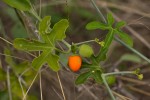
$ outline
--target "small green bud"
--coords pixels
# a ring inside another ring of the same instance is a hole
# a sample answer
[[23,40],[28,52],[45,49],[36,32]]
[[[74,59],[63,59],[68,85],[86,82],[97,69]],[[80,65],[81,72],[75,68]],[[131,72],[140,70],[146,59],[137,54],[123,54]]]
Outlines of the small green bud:
[[143,78],[143,74],[139,74],[138,77],[139,80],[142,80]]
[[79,54],[83,57],[89,57],[87,58],[92,57],[90,56],[94,53],[92,47],[86,44],[84,44],[80,46],[79,50]]
[[140,73],[140,69],[138,68],[134,71],[134,75],[135,73],[136,75]]
[[105,44],[105,42],[103,41],[99,42],[98,43],[103,47]]

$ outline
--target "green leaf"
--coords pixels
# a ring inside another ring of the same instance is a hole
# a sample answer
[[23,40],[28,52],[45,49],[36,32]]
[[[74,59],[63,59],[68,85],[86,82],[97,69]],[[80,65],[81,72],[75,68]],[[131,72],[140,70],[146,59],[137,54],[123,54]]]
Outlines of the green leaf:
[[124,21],[119,21],[121,22],[117,22],[115,27],[118,29],[119,29],[126,25],[126,22]]
[[25,62],[22,62],[14,67],[14,70],[17,75],[22,74],[26,69],[30,67],[30,63],[27,61],[23,61]]
[[98,61],[102,61],[106,59],[106,56],[108,49],[114,38],[114,32],[112,28],[111,30],[109,30],[108,34],[107,34],[105,39],[104,42],[104,46],[102,47],[101,48],[99,53],[97,57],[97,61],[100,62]]
[[107,21],[109,26],[112,26],[114,22],[114,19],[111,13],[108,13],[107,16]]
[[52,53],[54,47],[55,49],[54,45],[55,47],[55,43],[57,40],[61,40],[65,38],[66,37],[65,32],[69,25],[68,20],[64,19],[63,19],[54,25],[54,26],[50,33],[44,34],[47,32],[43,30],[46,29],[46,31],[48,27],[46,28],[46,25],[44,29],[42,25],[43,24],[45,23],[45,24],[49,23],[50,17],[45,17],[41,22],[39,26],[39,29],[42,29],[41,34],[42,32],[42,38],[43,38],[45,42],[49,44],[49,47],[53,47],[51,49],[44,51],[43,52],[40,56],[34,59],[32,63],[32,66],[37,70],[46,62],[47,62],[51,69],[55,71],[58,71],[60,68],[58,63],[59,57],[53,54]]
[[57,71],[60,69],[59,60],[59,56],[51,54],[49,54],[46,60],[48,64],[52,70]]
[[133,47],[133,41],[131,37],[126,33],[120,30],[119,29],[116,33],[118,34],[121,40],[131,47]]
[[[55,24],[53,28],[50,32],[51,33],[46,33],[46,32],[45,30],[45,34],[44,31],[41,31],[42,34],[41,35],[42,38],[45,42],[50,44],[54,46],[54,45],[57,40],[61,40],[65,38],[66,37],[65,32],[69,25],[69,24],[68,20],[64,19],[61,20]],[[40,24],[41,24],[40,26],[39,24],[39,29],[44,29],[42,25],[41,27],[41,25],[45,23],[45,24],[48,23],[49,23],[48,17],[47,19],[46,17],[44,21],[43,19]],[[46,29],[47,31],[47,28],[45,28]]]
[[[28,38],[28,35],[26,29],[25,31],[25,27],[21,24],[19,20],[14,21],[18,23],[15,23],[15,26],[14,24],[11,30],[12,34],[14,38]],[[16,15],[15,17],[17,18]],[[16,13],[15,12],[15,14],[16,14]]]
[[[23,95],[22,96],[22,91],[17,77],[16,77],[14,73],[12,74],[11,74],[10,78],[11,76],[10,80],[11,86],[11,91],[13,95],[13,97],[20,97],[20,99]],[[19,99],[14,99],[17,100]]]
[[2,68],[0,68],[0,81],[5,81],[6,79],[6,74]]
[[[32,61],[32,67],[37,70],[45,63],[48,56],[51,52],[51,50],[46,50],[48,51],[43,51],[41,55],[36,58]],[[51,61],[52,61],[52,60],[51,59]]]
[[50,26],[51,22],[50,24],[51,17],[49,16],[45,16],[39,24],[39,30],[40,34],[43,34],[50,33]]
[[33,40],[32,41],[28,41],[24,39],[15,39],[14,44],[15,48],[20,49],[18,50],[31,51],[42,51],[41,55],[36,58],[32,61],[32,67],[36,69],[37,70],[39,70],[43,64],[48,63],[48,64],[53,71],[58,71],[60,69],[59,65],[58,61],[59,63],[59,58],[55,53],[54,55],[55,44],[57,41],[62,40],[66,37],[65,32],[69,25],[69,24],[68,20],[64,19],[61,20],[55,24],[52,30],[51,30],[49,26],[50,26],[50,16],[47,16],[43,18],[39,25],[39,32],[44,42],[45,43]]
[[3,90],[5,91],[0,91],[0,100],[9,100],[9,96],[8,91]]
[[11,56],[12,55],[10,49],[6,48],[4,50],[4,54],[7,55],[11,55],[9,56],[5,56],[5,60],[7,63],[8,64],[12,66],[10,67],[14,67],[16,65],[14,61]]
[[102,79],[101,76],[102,72],[99,70],[95,70],[93,73],[93,77],[97,83],[101,84],[102,83]]
[[107,55],[108,48],[103,48],[102,50],[101,48],[99,55],[97,57],[97,61],[99,62],[105,60],[107,58],[106,53]]
[[101,48],[108,48],[109,47],[111,43],[114,38],[114,32],[112,28],[111,30],[109,30],[108,34],[107,34],[105,39],[104,42],[104,46]]
[[69,25],[69,24],[68,20],[64,19],[61,20],[55,24],[53,28],[48,37],[49,37],[49,40],[53,42],[50,43],[54,44],[56,41],[61,40],[62,40],[66,37],[65,32]]
[[25,11],[29,11],[31,8],[31,4],[30,6],[29,0],[3,0],[4,2],[10,6],[19,10]]
[[100,29],[105,30],[110,28],[105,24],[95,21],[94,21],[92,22],[91,22],[86,25],[86,29],[89,30]]
[[88,78],[92,73],[89,71],[84,73],[83,73],[79,75],[75,81],[75,84],[78,85],[83,84]]
[[29,51],[40,51],[50,49],[52,49],[52,47],[50,47],[50,45],[46,43],[42,43],[38,41],[34,40],[30,41],[22,38],[18,38],[14,40],[14,47],[20,50]]
[[132,54],[127,54],[123,55],[120,59],[122,61],[129,61],[137,63],[141,63],[142,61],[140,57],[136,55]]

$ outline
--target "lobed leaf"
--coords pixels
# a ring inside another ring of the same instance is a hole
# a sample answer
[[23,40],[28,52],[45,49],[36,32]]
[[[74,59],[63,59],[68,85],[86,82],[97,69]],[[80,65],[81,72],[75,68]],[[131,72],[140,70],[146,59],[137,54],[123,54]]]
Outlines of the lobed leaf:
[[50,24],[51,16],[45,16],[41,21],[39,24],[39,33],[42,34],[50,33],[50,26],[51,22]]
[[64,19],[61,20],[54,25],[53,28],[48,37],[50,38],[48,39],[52,41],[52,45],[53,44],[58,40],[61,40],[65,38],[66,37],[65,32],[69,25],[69,24],[68,20]]
[[55,43],[56,41],[64,39],[66,37],[65,32],[69,25],[69,24],[68,20],[64,19],[61,20],[55,24],[52,30],[51,30],[49,26],[50,26],[50,21],[51,17],[49,16],[47,16],[43,18],[39,25],[39,31],[41,36],[44,41],[44,43],[37,41],[33,40],[35,41],[30,41],[23,39],[15,39],[14,42],[14,47],[20,50],[29,51],[43,51],[40,56],[39,56],[32,61],[32,67],[36,69],[37,70],[39,70],[43,64],[48,63],[48,64],[52,70],[57,71],[60,69],[59,65],[58,61],[59,63],[59,57],[56,55],[55,55],[52,53],[55,48]]
[[32,40],[34,41],[29,41],[25,39],[21,38],[18,38],[14,40],[14,47],[20,50],[29,51],[41,51],[45,50],[52,49],[52,47],[50,47],[50,45],[46,43],[42,43],[38,41]]
[[36,58],[32,61],[32,66],[35,70],[39,70],[44,63],[46,62],[47,58],[51,52],[51,50],[45,50],[47,51],[43,51],[41,55]]
[[58,71],[60,69],[59,60],[59,56],[55,55],[54,55],[51,53],[50,53],[47,58],[46,60],[50,68],[54,71]]

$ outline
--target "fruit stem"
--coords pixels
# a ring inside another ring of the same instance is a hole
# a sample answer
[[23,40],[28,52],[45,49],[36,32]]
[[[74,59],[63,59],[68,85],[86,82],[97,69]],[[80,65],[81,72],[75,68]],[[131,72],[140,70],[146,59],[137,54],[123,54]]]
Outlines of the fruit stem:
[[122,72],[117,72],[105,73],[105,76],[114,75],[115,75],[122,74],[120,75],[129,74],[134,74],[134,71],[120,71]]
[[88,43],[93,42],[95,42],[95,40],[87,40],[89,41],[78,42],[80,43],[75,43],[75,45],[79,45]]

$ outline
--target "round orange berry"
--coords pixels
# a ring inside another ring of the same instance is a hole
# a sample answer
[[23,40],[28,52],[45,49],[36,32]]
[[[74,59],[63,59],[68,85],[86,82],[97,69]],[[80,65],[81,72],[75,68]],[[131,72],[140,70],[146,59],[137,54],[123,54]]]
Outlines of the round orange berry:
[[82,61],[81,57],[77,55],[72,55],[74,56],[69,56],[68,63],[69,66],[71,70],[75,72],[79,70],[81,67]]

